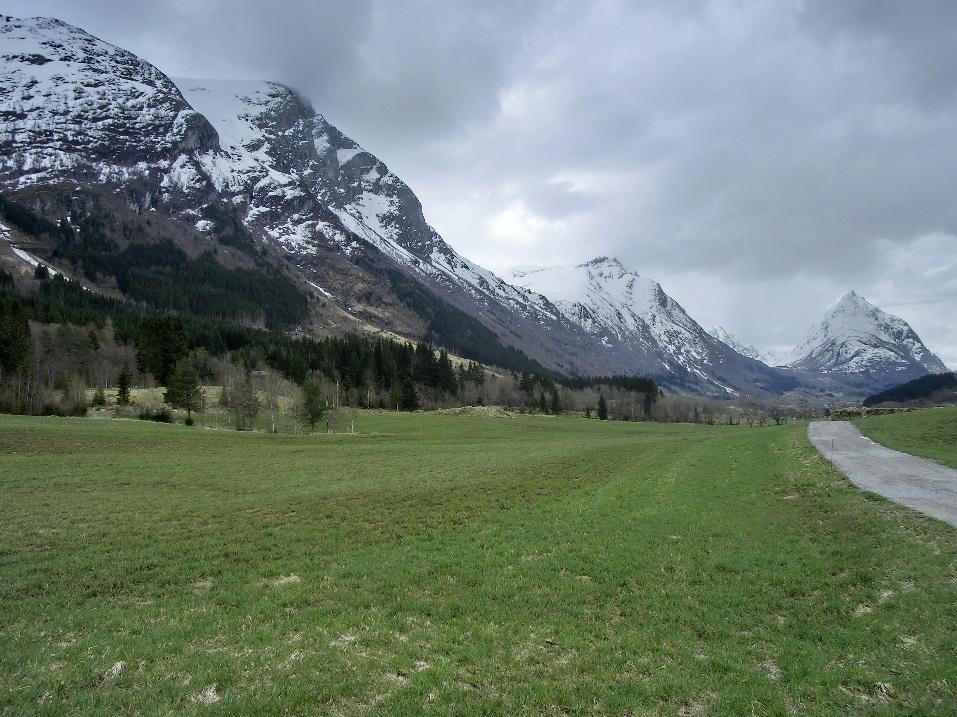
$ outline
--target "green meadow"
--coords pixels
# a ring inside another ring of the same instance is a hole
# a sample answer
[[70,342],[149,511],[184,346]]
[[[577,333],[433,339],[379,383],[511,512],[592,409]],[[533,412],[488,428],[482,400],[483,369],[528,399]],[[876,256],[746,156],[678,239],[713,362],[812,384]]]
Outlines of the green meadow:
[[568,418],[362,414],[355,435],[294,436],[228,432],[131,421],[0,416],[0,715],[940,715],[957,713],[957,531],[854,488],[813,451],[802,424],[760,428],[620,423]]
[[931,459],[952,467],[957,468],[957,406],[949,406],[909,412],[866,417],[853,421],[860,431],[878,443],[894,449]]

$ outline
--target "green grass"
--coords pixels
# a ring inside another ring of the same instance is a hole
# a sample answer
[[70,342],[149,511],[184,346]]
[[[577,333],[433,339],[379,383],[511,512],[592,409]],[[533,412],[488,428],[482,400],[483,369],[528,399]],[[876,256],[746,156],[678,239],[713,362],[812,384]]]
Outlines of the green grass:
[[853,421],[860,431],[877,442],[890,448],[931,459],[952,467],[957,468],[957,406],[934,408],[911,412],[866,417]]
[[362,416],[362,435],[293,436],[224,432],[132,421],[0,417],[0,714],[397,715],[943,715],[957,710],[957,532],[854,488],[820,459],[804,438],[804,425],[758,428],[631,424],[539,417],[492,419],[414,415]]

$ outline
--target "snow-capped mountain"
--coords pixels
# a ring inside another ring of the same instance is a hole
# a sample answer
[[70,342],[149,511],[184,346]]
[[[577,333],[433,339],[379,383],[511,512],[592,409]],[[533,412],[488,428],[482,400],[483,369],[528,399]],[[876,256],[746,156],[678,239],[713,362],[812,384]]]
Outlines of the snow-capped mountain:
[[[191,105],[209,119],[220,136],[221,151],[196,153],[179,161],[168,176],[169,185],[190,194],[209,177],[217,191],[242,211],[244,223],[262,230],[289,253],[307,273],[323,271],[308,260],[324,247],[334,247],[358,263],[371,247],[403,271],[457,307],[480,320],[505,340],[543,363],[573,370],[610,370],[614,366],[591,348],[589,337],[568,320],[545,297],[523,291],[457,253],[426,221],[420,201],[408,186],[381,161],[326,120],[293,90],[277,83],[181,79],[177,81]],[[324,285],[334,281],[320,276]]]
[[[573,267],[525,270],[511,284],[460,255],[428,224],[417,196],[385,164],[313,110],[308,101],[289,88],[276,83],[173,79],[140,58],[59,20],[0,18],[0,190],[50,220],[73,226],[71,218],[98,206],[120,247],[139,241],[171,241],[192,257],[207,253],[226,265],[280,271],[312,296],[309,325],[319,330],[384,330],[432,340],[490,363],[505,358],[512,367],[542,365],[568,373],[651,375],[669,387],[721,395],[790,389],[814,362],[803,357],[785,371],[776,371],[734,350],[751,351],[707,334],[659,285],[606,258]],[[56,253],[49,238],[19,235],[17,248],[54,266]],[[116,281],[105,275],[100,288],[116,293]],[[248,235],[237,244],[231,233],[237,226]]]
[[[280,84],[183,80],[180,87],[148,62],[58,20],[0,18],[0,147],[0,187],[21,192],[56,221],[68,221],[70,207],[81,201],[107,202],[115,212],[118,198],[134,213],[155,212],[190,230],[175,232],[177,241],[203,251],[204,235],[214,235],[218,221],[239,221],[263,243],[277,249],[316,296],[362,326],[443,340],[454,350],[461,344],[493,346],[497,356],[510,346],[547,365],[567,371],[610,372],[617,366],[593,346],[591,337],[569,321],[544,297],[527,294],[457,254],[429,225],[413,192],[388,167],[321,117],[296,93]],[[478,321],[469,325],[459,311]]]
[[913,329],[902,319],[881,310],[852,290],[828,311],[821,323],[812,327],[798,345],[779,360],[781,365],[838,379],[850,380],[862,387],[886,387],[930,373],[942,373],[948,370],[941,360],[926,347]]
[[744,343],[722,326],[716,326],[710,328],[708,332],[712,336],[730,347],[740,354],[747,357],[767,364],[772,365],[766,352],[752,345]]
[[521,268],[512,272],[512,281],[532,291],[548,296],[566,317],[597,338],[607,351],[628,357],[632,365],[667,385],[709,387],[711,391],[734,395],[744,387],[780,390],[783,382],[777,374],[766,366],[740,354],[704,330],[676,301],[666,294],[658,283],[626,268],[617,259],[601,257],[579,265],[539,268]]
[[0,178],[21,186],[59,180],[67,172],[78,178],[84,176],[100,181],[120,181],[166,167],[180,153],[215,148],[217,136],[207,121],[189,106],[173,82],[155,67],[126,51],[56,19],[34,18],[21,20],[0,17],[0,128]]
[[[381,161],[337,129],[292,90],[277,83],[177,79],[188,101],[211,122],[219,134],[222,151],[202,153],[181,162],[170,175],[170,181],[186,191],[209,176],[218,191],[232,196],[234,204],[249,198],[245,221],[260,225],[290,253],[306,253],[319,242],[334,241],[347,253],[355,249],[358,236],[401,265],[445,286],[465,289],[478,303],[497,302],[537,319],[548,304],[540,297],[531,297],[455,252],[425,220],[421,204],[410,188]],[[306,212],[275,211],[308,197],[315,199],[339,220],[340,226]]]

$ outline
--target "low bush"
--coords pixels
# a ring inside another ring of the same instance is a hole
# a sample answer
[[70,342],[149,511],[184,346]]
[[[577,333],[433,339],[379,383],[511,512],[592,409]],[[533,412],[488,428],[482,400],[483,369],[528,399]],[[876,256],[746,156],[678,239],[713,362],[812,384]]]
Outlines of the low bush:
[[138,413],[138,419],[166,423],[173,423],[173,413],[168,407],[164,406],[153,408],[143,406]]

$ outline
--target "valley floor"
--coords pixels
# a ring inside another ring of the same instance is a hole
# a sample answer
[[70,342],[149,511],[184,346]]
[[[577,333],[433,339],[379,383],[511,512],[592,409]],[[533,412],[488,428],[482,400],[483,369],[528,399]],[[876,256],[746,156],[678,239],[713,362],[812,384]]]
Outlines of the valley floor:
[[957,712],[957,531],[856,489],[814,452],[801,424],[762,428],[617,423],[546,417],[491,418],[394,414],[362,416],[360,435],[295,436],[224,432],[132,421],[0,417],[0,714],[331,714],[938,715]]

